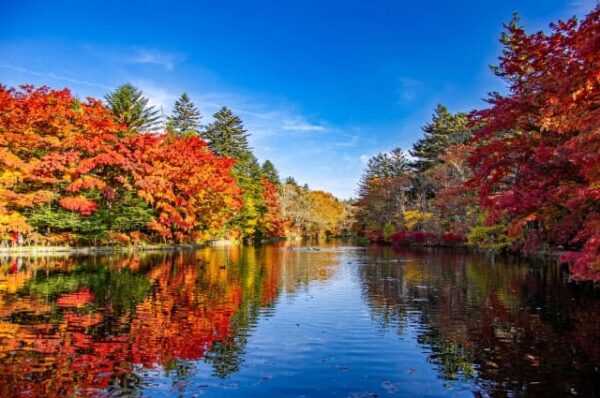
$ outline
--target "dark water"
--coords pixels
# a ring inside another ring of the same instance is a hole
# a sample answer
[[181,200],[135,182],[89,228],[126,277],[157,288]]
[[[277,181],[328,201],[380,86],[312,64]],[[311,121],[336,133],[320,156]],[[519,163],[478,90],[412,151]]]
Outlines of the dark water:
[[57,397],[85,396],[264,397],[278,396],[333,397],[505,397],[600,396],[600,292],[588,284],[568,283],[568,276],[557,266],[488,258],[447,251],[414,251],[379,248],[360,249],[334,242],[316,249],[279,247],[207,249],[192,253],[83,257],[2,259],[0,267],[0,396]]

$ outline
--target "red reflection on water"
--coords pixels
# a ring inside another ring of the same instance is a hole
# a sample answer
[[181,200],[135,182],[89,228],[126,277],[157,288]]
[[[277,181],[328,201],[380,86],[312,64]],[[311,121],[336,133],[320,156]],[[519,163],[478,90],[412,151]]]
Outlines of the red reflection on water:
[[[217,259],[207,259],[199,266],[196,258],[176,256],[164,260],[155,265],[140,279],[151,287],[145,297],[131,309],[117,313],[114,308],[116,301],[104,298],[104,307],[96,305],[101,298],[89,286],[54,296],[50,290],[54,284],[69,287],[79,276],[66,282],[56,277],[41,287],[43,294],[16,294],[23,289],[33,289],[29,283],[42,273],[70,270],[76,266],[76,261],[65,264],[64,260],[58,260],[55,266],[46,260],[26,267],[15,273],[11,263],[1,267],[2,280],[0,284],[0,396],[45,397],[88,396],[105,395],[107,387],[133,372],[135,366],[169,369],[174,360],[200,360],[217,340],[221,340],[232,334],[231,319],[243,302],[243,279],[223,268]],[[277,276],[273,275],[274,265],[254,274],[265,276],[253,283],[267,283],[260,298],[263,303],[272,302],[277,292]],[[141,268],[138,260],[112,262],[117,265],[117,270],[111,271],[111,278],[119,278],[119,267],[134,265],[134,269]],[[80,279],[85,283],[93,278],[83,275]],[[125,289],[140,289],[136,285]]]

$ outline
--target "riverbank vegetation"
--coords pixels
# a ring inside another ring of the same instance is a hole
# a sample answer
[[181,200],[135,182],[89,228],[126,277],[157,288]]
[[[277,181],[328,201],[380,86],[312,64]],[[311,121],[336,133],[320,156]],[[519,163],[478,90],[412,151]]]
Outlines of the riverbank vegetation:
[[282,185],[274,165],[268,160],[261,165],[253,154],[241,119],[225,106],[214,114],[212,123],[201,125],[201,114],[185,93],[176,102],[172,113],[165,120],[136,87],[126,84],[106,95],[105,102],[92,98],[78,99],[68,89],[56,90],[45,87],[23,86],[17,89],[0,87],[0,234],[5,245],[85,245],[161,243],[198,243],[217,239],[242,240],[259,240],[283,237],[292,232],[296,235],[336,234],[343,212],[343,204],[330,194],[298,186],[291,178]]
[[548,32],[527,33],[515,17],[502,36],[503,51],[493,72],[507,84],[507,93],[490,93],[487,99],[488,108],[468,112],[451,113],[443,104],[436,107],[431,121],[423,127],[424,136],[414,144],[408,156],[399,148],[371,157],[359,186],[357,205],[357,229],[372,240],[401,243],[424,242],[435,244],[456,244],[466,242],[491,250],[561,251],[563,260],[571,262],[574,278],[600,280],[600,107],[600,6],[579,22],[574,19],[550,25]]

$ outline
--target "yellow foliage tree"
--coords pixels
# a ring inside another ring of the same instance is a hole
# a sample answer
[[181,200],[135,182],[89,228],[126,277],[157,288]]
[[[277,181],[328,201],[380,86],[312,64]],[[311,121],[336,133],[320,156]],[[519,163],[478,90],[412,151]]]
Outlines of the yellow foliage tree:
[[427,222],[432,219],[432,213],[428,212],[424,212],[417,210],[410,210],[403,213],[404,221],[406,228],[410,230],[414,230],[419,228],[423,226]]

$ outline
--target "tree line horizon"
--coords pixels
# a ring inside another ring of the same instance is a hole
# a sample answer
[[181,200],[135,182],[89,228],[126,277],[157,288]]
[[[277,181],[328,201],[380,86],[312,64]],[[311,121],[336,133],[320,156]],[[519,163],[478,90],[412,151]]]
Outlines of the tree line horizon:
[[104,100],[74,98],[69,90],[53,90],[47,87],[0,88],[0,233],[4,239],[17,234],[50,244],[165,242],[199,242],[217,239],[260,240],[292,236],[357,235],[372,242],[390,242],[398,244],[471,245],[493,251],[561,251],[575,278],[600,280],[600,49],[600,5],[583,18],[552,23],[548,32],[527,33],[515,16],[500,38],[504,50],[492,72],[506,83],[507,94],[488,93],[486,109],[452,113],[443,105],[438,105],[430,121],[422,127],[423,135],[408,152],[412,159],[399,147],[370,158],[360,181],[356,199],[341,201],[329,193],[300,185],[290,176],[282,182],[275,166],[267,159],[261,165],[251,150],[242,120],[225,106],[214,114],[212,123],[201,125],[202,115],[185,92],[175,103],[172,113],[164,119],[139,89],[127,83],[105,96]]

